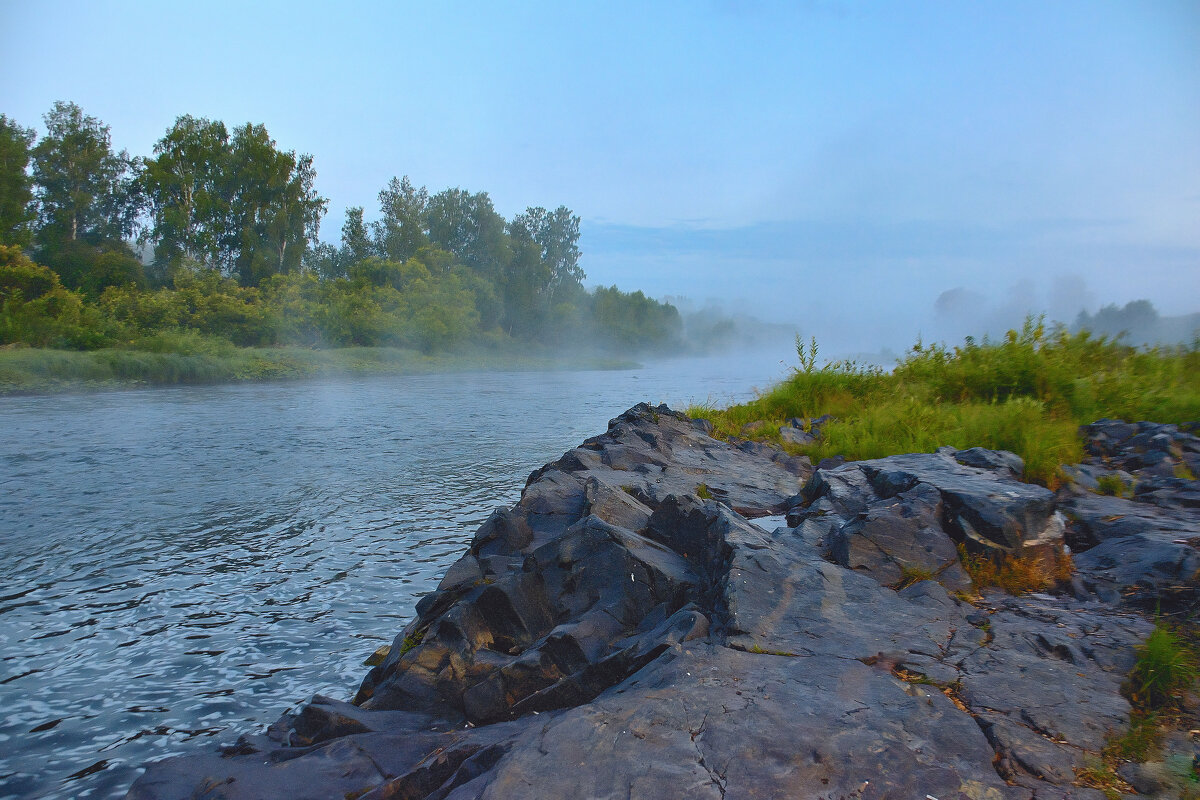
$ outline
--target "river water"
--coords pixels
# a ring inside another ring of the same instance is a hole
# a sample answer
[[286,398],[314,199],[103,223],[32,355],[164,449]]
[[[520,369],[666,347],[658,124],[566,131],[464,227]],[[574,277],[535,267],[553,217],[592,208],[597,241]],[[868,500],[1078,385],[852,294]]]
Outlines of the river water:
[[680,407],[692,402],[744,400],[784,375],[795,354],[780,350],[730,358],[677,360],[630,370],[392,376],[332,381],[154,389],[0,400],[0,798],[122,796],[146,760],[235,740],[238,733],[260,728],[316,693],[349,699],[365,672],[363,659],[393,638],[493,507],[514,503],[528,473],[606,427],[607,421],[640,400]]

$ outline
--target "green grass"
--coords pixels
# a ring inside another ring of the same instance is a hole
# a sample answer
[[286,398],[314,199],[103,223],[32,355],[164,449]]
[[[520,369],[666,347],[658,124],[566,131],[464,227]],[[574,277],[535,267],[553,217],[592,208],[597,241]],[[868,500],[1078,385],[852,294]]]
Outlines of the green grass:
[[1197,676],[1197,658],[1189,642],[1175,630],[1160,622],[1137,651],[1138,659],[1128,681],[1128,693],[1135,706],[1146,711],[1163,709],[1175,701],[1192,686]]
[[892,372],[845,362],[815,367],[815,344],[796,346],[800,364],[792,376],[750,402],[723,409],[706,406],[689,407],[688,414],[711,420],[717,436],[738,436],[748,423],[764,421],[753,437],[780,443],[778,429],[790,417],[811,418],[830,413],[837,419],[823,426],[821,439],[809,446],[784,445],[789,452],[806,453],[814,460],[839,454],[851,459],[867,459],[908,452],[930,452],[943,445],[961,448],[976,446],[1014,451],[1026,461],[1026,478],[1055,488],[1061,481],[1058,465],[1081,461],[1083,453],[1077,426],[1105,417],[1177,423],[1200,419],[1200,343],[1187,347],[1141,350],[1085,333],[1071,334],[1060,328],[1049,330],[1031,318],[1020,331],[1011,331],[999,342],[967,340],[961,347],[916,344]]
[[1118,475],[1109,473],[1096,478],[1100,493],[1106,495],[1120,497],[1130,497],[1133,493],[1133,487],[1128,484]]
[[[1124,762],[1144,762],[1163,759],[1163,733],[1180,723],[1180,700],[1192,687],[1197,677],[1197,655],[1189,639],[1177,630],[1159,621],[1150,635],[1137,650],[1137,660],[1123,689],[1131,702],[1132,710],[1128,729],[1110,736],[1099,757],[1077,772],[1077,779],[1080,784],[1100,789],[1110,798],[1118,798],[1129,788],[1118,775],[1117,768]],[[1177,788],[1182,788],[1182,797],[1196,797],[1199,787],[1189,747],[1188,753],[1167,755],[1166,761],[1175,767]]]
[[431,355],[413,349],[356,347],[332,349],[313,349],[300,347],[240,348],[223,339],[187,332],[161,332],[129,343],[126,347],[84,351],[15,347],[0,347],[0,395],[44,393],[137,386],[228,383],[252,381],[287,380],[354,374],[411,374],[447,371],[516,370],[547,370],[573,368],[618,369],[634,366],[630,362],[599,358],[567,360],[550,354],[521,352],[515,349],[481,349]]
[[901,574],[900,580],[892,587],[898,591],[923,581],[936,579],[936,574],[925,568],[917,566],[905,565],[900,566]]

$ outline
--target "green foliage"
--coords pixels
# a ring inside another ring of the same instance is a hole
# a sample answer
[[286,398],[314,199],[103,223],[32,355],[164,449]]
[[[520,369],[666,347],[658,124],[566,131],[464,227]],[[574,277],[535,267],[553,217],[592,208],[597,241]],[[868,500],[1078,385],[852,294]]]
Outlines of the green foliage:
[[1123,761],[1144,762],[1149,760],[1155,755],[1160,743],[1159,716],[1154,712],[1136,711],[1131,716],[1129,728],[1124,732],[1109,739],[1102,753],[1106,759],[1119,762]]
[[98,298],[109,286],[125,286],[144,287],[146,283],[145,273],[141,263],[125,243],[119,240],[106,240],[97,244],[82,240],[51,241],[41,248],[38,256],[43,262],[55,264],[55,271],[68,288],[79,291],[90,299]]
[[[135,365],[128,350],[198,359],[229,359],[227,347],[395,347],[442,355],[482,344],[501,351],[515,342],[594,349],[660,349],[677,345],[681,324],[675,307],[611,287],[585,292],[578,244],[580,219],[566,208],[533,207],[505,222],[486,193],[451,188],[433,195],[405,178],[391,180],[379,194],[380,218],[368,224],[361,207],[349,208],[339,247],[315,243],[326,201],[315,193],[313,158],[280,149],[262,124],[227,128],[223,122],[181,115],[144,160],[112,152],[109,128],[71,103],[57,103],[45,117],[48,133],[31,151],[32,134],[0,116],[0,235],[27,245],[30,177],[24,173],[30,158],[41,212],[36,239],[40,266],[6,255],[0,282],[4,289],[0,343],[116,351],[111,371],[137,376],[160,372],[186,380],[216,373],[170,363]],[[149,219],[138,242],[155,254],[147,271],[126,241],[143,207]],[[231,374],[288,373],[295,363],[242,359]]]
[[[1140,763],[1164,760],[1162,749],[1164,730],[1178,723],[1178,701],[1192,686],[1197,676],[1197,659],[1193,646],[1180,632],[1160,621],[1146,640],[1137,650],[1137,660],[1124,687],[1133,706],[1128,729],[1110,736],[1098,758],[1076,774],[1081,784],[1101,789],[1110,797],[1118,797],[1129,788],[1118,776],[1117,767],[1124,762]],[[1182,797],[1196,797],[1197,776],[1193,767],[1193,754],[1189,749],[1184,754],[1167,755],[1165,760],[1175,774],[1175,790],[1182,790]]]
[[596,288],[590,295],[589,309],[590,325],[582,328],[597,341],[624,348],[632,348],[647,343],[655,343],[661,347],[676,345],[680,339],[682,331],[681,317],[675,307],[646,297],[641,291],[626,293],[613,286]]
[[126,152],[112,153],[110,128],[93,117],[85,115],[77,104],[59,101],[44,118],[48,133],[33,149],[33,178],[38,188],[40,213],[39,245],[84,239],[96,241],[119,240],[132,232],[140,206],[135,180],[135,165]]
[[700,499],[707,500],[713,499],[713,495],[707,484],[701,483],[697,485],[695,492]]
[[1132,496],[1133,491],[1133,487],[1124,480],[1118,475],[1109,473],[1101,476],[1096,480],[1101,494],[1120,497],[1127,497]]
[[16,246],[0,246],[0,300],[12,300],[29,301],[37,299],[61,285],[58,276],[46,267],[35,264]]
[[1160,622],[1137,651],[1138,659],[1129,677],[1128,692],[1135,706],[1145,710],[1162,709],[1178,699],[1180,695],[1191,687],[1197,676],[1197,659],[1190,644],[1175,630]]
[[55,273],[32,262],[15,246],[0,247],[0,344],[20,343],[40,347],[65,347],[75,349],[92,349],[101,346],[111,336],[114,326],[95,308],[85,304],[82,296],[63,287]]
[[805,374],[812,374],[815,369],[818,351],[818,343],[815,336],[811,337],[808,347],[807,348],[797,332],[795,340],[795,347],[799,362],[799,366],[798,371]]
[[156,242],[156,266],[161,278],[169,275],[173,267],[185,258],[238,277],[243,286],[255,286],[268,276],[299,271],[308,247],[314,243],[327,202],[314,191],[315,172],[312,157],[278,149],[264,126],[248,124],[235,128],[230,136],[223,122],[182,116],[155,146],[155,158],[145,160],[139,187],[148,200],[152,226],[149,236]]
[[32,222],[35,218],[31,179],[27,172],[30,159],[30,148],[35,138],[34,132],[17,124],[4,115],[0,113],[0,246],[9,245],[28,247],[32,240]]
[[764,420],[762,438],[777,438],[777,429],[787,418],[831,414],[837,419],[825,425],[818,443],[798,449],[817,459],[838,453],[857,460],[908,452],[930,452],[942,445],[1012,450],[1026,461],[1026,477],[1053,487],[1059,482],[1058,465],[1077,462],[1083,457],[1076,426],[1104,417],[1182,422],[1200,417],[1200,347],[1136,349],[1105,339],[1094,339],[1086,332],[1070,334],[1060,327],[1048,332],[1040,321],[1029,319],[1020,331],[1010,331],[1002,341],[977,343],[969,337],[961,348],[917,344],[891,374],[847,362],[816,367],[817,344],[796,343],[801,365],[790,378],[750,402],[721,410],[699,407],[688,411],[713,421],[717,435],[736,436],[749,423]]

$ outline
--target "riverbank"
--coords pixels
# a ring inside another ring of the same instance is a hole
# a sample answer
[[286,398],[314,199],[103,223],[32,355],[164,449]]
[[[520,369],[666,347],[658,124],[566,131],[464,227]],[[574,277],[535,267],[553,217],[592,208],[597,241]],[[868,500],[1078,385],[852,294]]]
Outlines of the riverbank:
[[1064,483],[1060,465],[1077,463],[1084,455],[1078,427],[1106,417],[1183,424],[1200,420],[1200,347],[1135,348],[1111,339],[1047,328],[1033,319],[997,341],[968,339],[958,347],[916,344],[891,372],[844,362],[816,367],[816,343],[798,343],[799,367],[793,375],[752,401],[728,407],[692,406],[686,413],[710,420],[719,439],[733,436],[769,442],[814,461],[837,456],[859,460],[916,452],[931,452],[940,446],[977,447],[1012,451],[1024,460],[1026,478],[1053,489]]
[[170,385],[189,385],[296,380],[352,375],[419,374],[439,372],[494,371],[545,371],[571,369],[630,369],[639,366],[636,362],[609,356],[593,355],[568,356],[530,352],[528,348],[480,349],[430,355],[414,349],[375,347],[316,349],[298,347],[240,348],[199,340],[197,345],[178,352],[110,348],[88,351],[14,347],[0,348],[0,396],[45,394]]
[[[352,704],[319,696],[259,734],[246,734],[230,746],[151,764],[129,798],[285,798],[665,797],[940,798],[1100,800],[1134,790],[1153,797],[1182,797],[1197,786],[1187,731],[1198,724],[1188,689],[1196,662],[1171,621],[1190,619],[1200,593],[1198,483],[1173,474],[1200,459],[1200,439],[1174,426],[1105,422],[1085,429],[1087,457],[1058,492],[1020,481],[1024,464],[1012,454],[975,448],[818,466],[763,442],[713,440],[711,423],[641,404],[611,422],[609,429],[531,474],[518,504],[493,513],[362,683]],[[988,566],[1020,565],[1029,583],[1006,593],[990,586]],[[1129,480],[1124,498],[1097,493],[1107,483]]]

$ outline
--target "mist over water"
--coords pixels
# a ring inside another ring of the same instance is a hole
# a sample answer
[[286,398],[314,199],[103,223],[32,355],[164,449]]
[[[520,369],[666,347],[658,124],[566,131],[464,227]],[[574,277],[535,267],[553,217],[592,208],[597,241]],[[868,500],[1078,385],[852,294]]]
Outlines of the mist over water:
[[785,340],[751,355],[665,361],[634,370],[422,375],[335,381],[187,388],[0,399],[0,584],[0,702],[7,711],[0,727],[0,797],[114,797],[123,794],[145,760],[234,740],[240,732],[257,729],[316,693],[348,699],[367,670],[361,661],[398,632],[493,507],[515,502],[529,472],[606,427],[607,421],[640,400],[681,407],[691,402],[742,400],[784,375],[794,359]]

